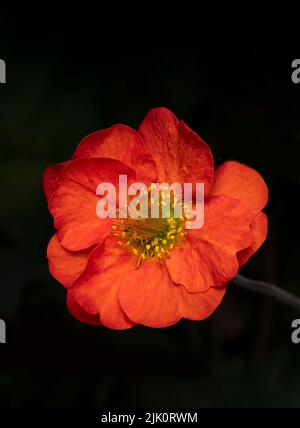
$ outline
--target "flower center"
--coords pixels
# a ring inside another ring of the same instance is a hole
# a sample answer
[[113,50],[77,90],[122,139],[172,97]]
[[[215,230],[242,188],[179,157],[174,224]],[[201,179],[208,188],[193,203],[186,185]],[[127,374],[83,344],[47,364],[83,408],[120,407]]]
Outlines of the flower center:
[[[181,243],[187,233],[184,231],[186,220],[183,215],[179,218],[175,218],[174,201],[172,198],[169,218],[162,218],[161,208],[159,218],[118,218],[112,227],[115,235],[119,236],[120,240],[118,241],[119,245],[126,247],[132,251],[137,257],[138,261],[138,266],[141,261],[146,260],[156,259],[161,261],[168,256],[173,248]],[[159,200],[160,209],[164,202],[164,195],[162,194]]]

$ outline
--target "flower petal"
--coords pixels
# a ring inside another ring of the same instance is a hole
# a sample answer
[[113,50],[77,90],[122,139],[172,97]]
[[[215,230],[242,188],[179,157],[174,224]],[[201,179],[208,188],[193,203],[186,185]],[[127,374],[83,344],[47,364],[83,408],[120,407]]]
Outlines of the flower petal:
[[88,313],[83,310],[83,309],[78,303],[74,297],[72,290],[73,289],[70,289],[67,294],[67,305],[68,309],[72,316],[81,322],[92,325],[102,325],[100,321],[100,318],[98,314],[94,315]]
[[267,203],[268,199],[268,189],[266,184],[260,174],[255,170],[243,164],[233,161],[226,162],[218,168],[215,174],[215,180],[210,194],[211,196],[224,195],[230,196],[239,200],[248,208],[255,211],[259,211],[263,209]]
[[43,182],[45,195],[48,202],[53,194],[57,189],[57,178],[63,167],[67,162],[51,165],[44,170]]
[[50,201],[49,208],[54,218],[54,224],[58,231],[58,235],[62,245],[67,249],[71,251],[76,251],[88,248],[96,244],[101,243],[106,236],[110,233],[113,219],[109,218],[101,219],[96,215],[96,208],[97,204],[100,199],[96,194],[97,186],[101,183],[107,182],[115,185],[118,195],[119,181],[119,174],[127,175],[129,182],[135,178],[134,172],[124,164],[116,160],[101,158],[83,158],[74,160],[64,167],[57,180],[58,188]]
[[90,257],[85,271],[72,287],[72,293],[76,300],[85,311],[91,314],[100,314],[101,321],[104,326],[115,329],[123,329],[132,327],[136,322],[151,327],[165,327],[175,323],[182,317],[201,320],[207,317],[213,312],[220,302],[225,292],[225,288],[211,288],[207,292],[194,294],[188,293],[185,288],[173,283],[165,266],[159,264],[155,261],[144,261],[136,269],[136,257],[124,247],[118,246],[115,237],[111,236],[107,238],[103,244],[95,249]]
[[265,241],[267,236],[268,224],[268,220],[266,215],[262,212],[254,213],[253,219],[250,225],[253,235],[253,241],[251,245],[243,250],[239,251],[237,255],[240,267],[241,266],[246,263],[249,259],[262,245]]
[[158,179],[161,183],[165,181],[171,184],[176,182],[183,183],[204,183],[205,191],[207,195],[212,183],[214,174],[213,167],[213,158],[208,145],[183,122],[179,122],[172,112],[164,108],[157,108],[150,111],[140,126],[139,131],[145,143],[146,148],[153,156],[156,162],[158,170]]
[[156,328],[165,327],[175,324],[182,318],[186,318],[196,320],[201,320],[207,318],[217,307],[223,298],[226,288],[210,288],[207,292],[194,294],[188,293],[184,287],[173,283],[165,266],[161,265],[154,261],[143,262],[140,267],[132,273],[120,288],[119,296],[121,305],[128,317],[137,323]]
[[84,138],[79,144],[73,157],[102,157],[119,160],[133,168],[136,171],[138,179],[144,179],[147,181],[156,181],[157,176],[155,163],[150,153],[145,153],[144,143],[139,134],[134,130],[127,126],[120,124],[118,124],[106,129],[97,131]]
[[208,198],[205,204],[204,221],[204,226],[200,229],[188,230],[188,236],[182,247],[175,248],[171,253],[170,258],[165,261],[173,281],[178,284],[182,284],[188,291],[193,293],[204,292],[210,287],[215,286],[217,287],[222,286],[236,275],[239,266],[236,254],[238,251],[247,247],[252,243],[252,234],[249,226],[252,219],[252,213],[237,200],[227,197],[216,197]]
[[72,286],[75,281],[82,273],[86,267],[88,258],[91,251],[90,249],[88,250],[76,252],[70,252],[63,248],[59,241],[57,234],[55,234],[51,239],[48,245],[47,250],[47,255],[49,266],[50,272],[55,279],[61,283],[64,287],[68,288]]
[[102,245],[97,247],[90,256],[86,270],[76,282],[72,288],[74,296],[83,309],[91,314],[100,314],[101,323],[105,326],[114,329],[126,329],[131,327],[135,324],[128,319],[120,305],[118,295],[120,284],[130,281],[130,276],[136,267],[136,260],[132,253],[117,244],[117,238],[113,236],[109,236]]

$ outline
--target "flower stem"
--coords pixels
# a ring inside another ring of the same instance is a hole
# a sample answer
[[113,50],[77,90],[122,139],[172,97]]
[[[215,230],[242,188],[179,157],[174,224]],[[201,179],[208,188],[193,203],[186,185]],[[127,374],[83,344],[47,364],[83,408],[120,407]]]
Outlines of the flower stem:
[[277,286],[273,284],[258,280],[250,279],[238,274],[232,279],[232,283],[242,288],[270,296],[279,302],[285,305],[293,308],[300,313],[300,298],[299,298]]

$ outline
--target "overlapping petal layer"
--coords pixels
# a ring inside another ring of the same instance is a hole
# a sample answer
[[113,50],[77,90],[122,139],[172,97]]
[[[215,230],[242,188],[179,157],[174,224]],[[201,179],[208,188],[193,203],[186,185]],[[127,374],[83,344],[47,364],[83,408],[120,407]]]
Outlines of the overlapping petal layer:
[[245,206],[254,211],[261,211],[265,206],[268,200],[268,189],[263,179],[259,173],[250,167],[234,161],[227,161],[216,170],[214,182],[210,194],[211,196],[222,195],[230,196],[242,202]]
[[51,197],[57,189],[57,179],[63,167],[67,162],[56,164],[50,166],[45,169],[43,180],[44,190],[47,201],[49,201]]
[[130,321],[122,309],[120,305],[118,296],[121,283],[131,281],[131,275],[136,269],[136,260],[134,256],[131,252],[126,251],[118,245],[116,237],[112,236],[107,238],[103,244],[95,249],[90,257],[85,271],[81,277],[77,280],[72,289],[74,297],[81,306],[86,311],[91,314],[100,314],[101,322],[106,326],[115,329],[126,329],[132,327],[134,323]]
[[241,251],[238,254],[239,265],[241,266],[259,249],[266,239],[268,226],[267,216],[260,211],[266,206],[268,199],[268,189],[266,184],[260,174],[253,169],[243,164],[233,161],[226,162],[217,169],[213,186],[210,195],[226,195],[238,199],[241,203],[252,211],[253,215],[251,224],[251,228],[253,239],[251,244],[248,248]]
[[253,213],[253,217],[250,225],[251,231],[252,229],[253,238],[252,242],[250,246],[238,252],[237,256],[239,261],[240,266],[244,265],[249,259],[262,245],[265,241],[267,236],[268,224],[268,220],[266,215],[263,212]]
[[82,158],[73,161],[66,165],[61,172],[57,181],[58,187],[50,202],[49,208],[54,218],[54,225],[57,230],[62,246],[71,251],[79,251],[90,247],[101,242],[110,233],[113,220],[111,218],[101,219],[97,216],[96,207],[100,197],[96,195],[96,190],[98,185],[105,182],[113,184],[117,190],[118,195],[119,183],[119,175],[127,175],[129,184],[135,178],[135,174],[133,170],[124,164],[116,160],[101,158]]
[[57,234],[55,234],[51,239],[48,245],[47,252],[47,256],[49,265],[49,269],[51,273],[64,287],[68,288],[72,286],[75,281],[82,273],[86,267],[88,258],[91,251],[91,249],[80,251],[72,252],[64,249],[59,241]]
[[183,242],[182,246],[174,249],[166,263],[172,278],[175,283],[184,285],[187,290],[194,293],[206,291],[210,286],[221,286],[232,278],[238,272],[238,261],[236,255],[237,252],[249,246],[252,241],[252,236],[249,225],[252,219],[251,212],[238,201],[229,197],[222,196],[208,198],[205,204],[204,219],[204,226],[200,229],[189,230],[187,239]]
[[153,327],[164,327],[175,323],[182,317],[199,320],[207,317],[213,312],[220,302],[225,292],[225,288],[211,288],[203,293],[192,294],[187,292],[185,288],[173,283],[165,267],[154,260],[140,265],[137,270],[136,265],[136,260],[131,252],[117,245],[116,237],[110,237],[91,254],[84,274],[77,280],[72,289],[73,295],[82,308],[90,314],[100,314],[100,318],[103,325],[115,329],[123,329],[131,327],[135,323],[142,324]]
[[72,290],[69,290],[67,294],[67,299],[66,303],[70,313],[72,314],[74,318],[81,322],[92,325],[102,325],[100,321],[100,318],[98,314],[94,315],[90,314],[83,310],[83,309],[78,303],[74,297],[73,294]]
[[151,155],[151,152],[147,152],[141,137],[136,131],[127,126],[118,123],[110,128],[94,132],[83,139],[78,146],[74,155],[75,158],[84,157],[101,157],[119,160],[135,169],[138,180],[144,180],[147,182],[155,182],[157,178],[156,165]]

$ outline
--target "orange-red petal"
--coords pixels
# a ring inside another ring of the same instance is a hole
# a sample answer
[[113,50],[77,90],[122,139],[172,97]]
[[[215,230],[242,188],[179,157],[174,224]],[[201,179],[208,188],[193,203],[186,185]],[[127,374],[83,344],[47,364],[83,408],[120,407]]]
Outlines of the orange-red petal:
[[48,245],[47,250],[47,256],[49,265],[49,269],[54,278],[61,283],[64,287],[68,288],[72,286],[75,281],[82,273],[86,267],[88,258],[91,251],[90,249],[83,251],[71,252],[63,248],[59,241],[57,234],[55,234],[51,239]]
[[238,200],[227,197],[221,196],[207,199],[205,204],[204,219],[204,225],[201,229],[188,230],[188,235],[182,246],[174,249],[171,253],[170,258],[165,261],[173,281],[178,284],[182,284],[189,292],[196,293],[206,291],[209,287],[216,286],[222,286],[235,276],[238,271],[239,264],[236,255],[237,252],[249,246],[252,241],[252,234],[250,230],[250,225],[252,218],[251,212],[241,204]]
[[268,220],[266,215],[261,212],[257,212],[259,213],[254,213],[252,223],[251,221],[250,227],[252,231],[253,236],[253,240],[252,244],[248,247],[238,252],[237,255],[240,266],[244,265],[249,259],[262,245],[265,241],[267,236],[268,224]]
[[72,316],[81,322],[92,325],[102,325],[100,321],[100,318],[98,314],[95,315],[87,313],[78,303],[74,297],[72,290],[73,289],[69,289],[67,295],[67,301],[66,301],[68,309]]
[[44,171],[43,181],[44,191],[47,201],[49,201],[54,192],[57,190],[57,178],[63,167],[66,163],[67,162],[65,162],[57,164],[51,165]]
[[127,329],[137,323],[152,327],[165,327],[173,324],[183,317],[198,320],[206,318],[216,309],[223,297],[226,287],[220,288],[210,288],[207,292],[192,294],[187,292],[185,288],[173,283],[166,268],[155,261],[142,262],[136,269],[136,259],[128,249],[118,246],[115,237],[108,237],[101,246],[97,247],[90,256],[86,270],[76,282],[72,288],[73,295],[78,303],[86,312],[94,315],[99,314],[103,325],[114,329]]
[[144,179],[147,181],[156,181],[156,166],[151,154],[146,152],[145,150],[143,141],[137,132],[129,127],[121,124],[118,124],[106,129],[97,131],[84,138],[79,144],[73,157],[102,157],[119,160],[133,168],[136,171],[138,179]]
[[121,305],[123,309],[130,319],[139,324],[155,328],[166,327],[174,324],[182,318],[186,318],[194,320],[201,320],[207,318],[217,307],[223,298],[226,288],[211,288],[203,293],[190,293],[182,286],[173,283],[165,266],[153,261],[141,263],[141,266],[130,275],[120,288],[119,297]]
[[96,244],[101,243],[106,236],[110,233],[113,219],[109,218],[101,219],[97,216],[96,209],[100,197],[96,195],[97,186],[101,183],[107,182],[115,185],[118,195],[119,183],[119,175],[127,175],[129,182],[134,179],[135,175],[132,169],[120,162],[115,160],[102,158],[81,158],[70,162],[62,170],[57,181],[58,187],[49,204],[49,208],[54,218],[54,224],[58,231],[58,235],[62,245],[67,249],[71,251],[77,251],[88,248]]
[[146,149],[151,153],[157,165],[158,175],[158,181],[162,182],[166,181],[170,184],[177,182],[182,183],[204,183],[205,187],[205,194],[207,194],[211,186],[214,174],[213,167],[213,158],[210,150],[207,144],[183,122],[179,122],[173,113],[167,109],[163,108],[156,108],[149,112],[140,126],[139,131],[144,141]]
[[263,209],[267,203],[268,199],[268,189],[266,184],[260,174],[255,170],[243,164],[233,161],[226,162],[218,168],[215,174],[215,179],[210,194],[211,196],[224,195],[230,196],[239,200],[248,208],[254,211],[259,211]]
[[100,314],[101,323],[105,326],[114,329],[127,329],[135,325],[125,314],[120,305],[118,296],[120,284],[131,281],[131,275],[136,267],[136,261],[134,255],[118,245],[116,237],[110,236],[105,240],[103,244],[94,250],[89,259],[87,267],[85,271],[74,285],[72,291],[77,301],[84,310],[91,314]]

